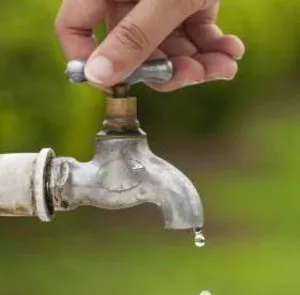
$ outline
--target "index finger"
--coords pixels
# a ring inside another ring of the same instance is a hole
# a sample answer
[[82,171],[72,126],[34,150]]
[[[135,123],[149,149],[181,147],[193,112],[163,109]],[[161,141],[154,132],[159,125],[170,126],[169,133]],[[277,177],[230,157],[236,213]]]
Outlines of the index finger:
[[78,59],[79,60],[87,60],[97,45],[93,36],[93,31],[104,18],[106,9],[106,0],[64,0],[61,6],[56,19],[55,26],[56,31],[66,57],[70,60]]

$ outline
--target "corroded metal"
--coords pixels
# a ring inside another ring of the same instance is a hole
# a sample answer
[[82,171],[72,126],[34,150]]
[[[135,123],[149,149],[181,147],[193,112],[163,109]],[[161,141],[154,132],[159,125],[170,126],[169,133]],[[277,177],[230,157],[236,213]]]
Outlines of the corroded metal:
[[[69,176],[64,175],[64,183],[55,197],[55,210],[59,211],[72,210],[80,206],[91,206],[113,210],[129,208],[144,203],[153,203],[162,209],[166,228],[178,229],[203,228],[203,212],[201,202],[198,193],[190,181],[176,168],[153,154],[150,150],[145,136],[130,137],[105,139],[104,137],[98,139],[96,145],[96,153],[92,161],[85,163],[80,163],[73,159],[67,158],[59,158],[69,166]],[[67,203],[67,207],[62,205]]]
[[49,169],[51,169],[51,160],[55,157],[55,153],[50,149],[42,149],[36,158],[34,169],[33,184],[33,193],[36,210],[35,209],[36,214],[41,220],[46,222],[51,221],[53,213],[54,213],[53,208],[53,203],[52,199],[49,195],[47,184],[50,173]]
[[180,229],[203,228],[203,211],[201,201],[196,190],[190,181],[176,168],[153,154],[149,148],[146,134],[139,127],[136,117],[136,100],[132,98],[119,99],[108,99],[106,118],[103,129],[97,136],[95,154],[92,160],[86,163],[80,163],[74,159],[61,157],[55,158],[53,151],[49,149],[43,150],[38,154],[1,155],[0,160],[0,216],[37,216],[44,221],[50,221],[55,211],[66,211],[75,209],[80,206],[93,206],[113,210],[129,208],[144,203],[153,203],[162,209],[166,228]]
[[[203,210],[200,198],[195,188],[187,177],[170,164],[153,154],[149,148],[146,135],[140,128],[137,118],[137,112],[136,99],[128,96],[126,85],[116,85],[113,91],[114,98],[107,99],[106,112],[102,130],[97,134],[95,155],[91,161],[86,163],[81,163],[72,158],[56,157],[51,149],[45,149],[37,154],[0,155],[0,216],[37,216],[44,221],[50,221],[55,211],[67,211],[75,209],[80,206],[93,206],[113,210],[129,208],[144,203],[154,203],[162,210],[166,228],[178,229],[203,228]],[[172,64],[168,61],[164,60],[159,62],[155,61],[142,66],[125,84],[133,84],[137,81],[164,83],[169,81],[173,75]],[[70,64],[67,72],[74,81],[84,81],[84,64],[80,61],[76,61]],[[199,231],[197,242],[202,242]]]
[[136,98],[132,97],[125,98],[108,98],[106,101],[106,106],[105,119],[103,123],[103,127],[99,135],[124,135],[142,134],[139,128],[139,122],[137,119],[137,105]]
[[137,103],[136,98],[132,97],[122,97],[120,98],[107,98],[106,108],[106,112],[105,114],[106,118],[125,117],[135,117],[136,119],[137,111]]
[[115,98],[127,98],[129,95],[130,85],[125,83],[121,83],[112,87],[112,97]]
[[[107,99],[106,117],[102,131],[98,133],[96,140],[96,150],[93,159],[86,163],[80,163],[71,158],[58,158],[53,161],[50,187],[54,203],[55,210],[60,211],[73,210],[80,206],[93,206],[113,210],[129,208],[144,203],[153,203],[162,209],[166,228],[180,229],[203,228],[203,211],[200,197],[191,182],[176,168],[153,154],[149,148],[146,135],[138,126],[136,116],[136,98]],[[130,135],[129,130],[136,130]]]
[[15,207],[10,208],[8,207],[1,207],[0,205],[0,216],[32,216],[32,211],[24,206],[17,204],[13,206]]

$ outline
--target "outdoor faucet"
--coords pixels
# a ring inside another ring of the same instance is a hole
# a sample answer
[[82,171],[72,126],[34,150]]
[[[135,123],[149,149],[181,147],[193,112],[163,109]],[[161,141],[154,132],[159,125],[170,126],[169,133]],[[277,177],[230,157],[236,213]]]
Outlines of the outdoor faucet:
[[[37,216],[43,221],[50,221],[56,211],[68,211],[73,210],[80,206],[92,206],[112,210],[129,208],[144,203],[154,203],[162,210],[166,228],[175,229],[194,229],[196,234],[195,239],[196,245],[200,246],[204,245],[204,238],[201,231],[203,226],[203,212],[201,200],[191,181],[176,168],[152,153],[148,145],[146,133],[141,130],[137,115],[137,99],[129,96],[129,86],[138,82],[167,83],[173,76],[173,70],[172,63],[167,60],[156,60],[145,64],[123,83],[112,88],[112,97],[107,98],[105,116],[102,129],[96,136],[95,153],[91,161],[85,163],[81,163],[72,158],[62,157],[56,157],[52,149],[43,149],[39,154],[8,154],[0,156],[0,216]],[[77,83],[86,81],[84,74],[84,62],[78,61],[71,61],[66,71],[70,80]]]

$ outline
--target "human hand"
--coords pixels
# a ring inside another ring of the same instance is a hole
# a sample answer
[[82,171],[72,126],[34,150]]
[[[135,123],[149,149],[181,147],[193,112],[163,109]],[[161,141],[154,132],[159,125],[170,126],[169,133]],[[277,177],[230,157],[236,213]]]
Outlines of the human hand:
[[[119,83],[131,74],[147,59],[168,58],[172,61],[175,69],[175,75],[172,81],[166,85],[150,85],[155,89],[161,91],[170,91],[193,84],[223,79],[233,79],[238,69],[237,60],[241,59],[244,53],[244,46],[241,40],[235,36],[223,34],[221,30],[215,23],[220,1],[213,0],[64,0],[61,7],[56,20],[56,30],[66,56],[70,60],[87,60],[85,74],[89,82],[103,89]],[[98,46],[93,34],[94,29],[105,19],[109,33],[105,40]]]

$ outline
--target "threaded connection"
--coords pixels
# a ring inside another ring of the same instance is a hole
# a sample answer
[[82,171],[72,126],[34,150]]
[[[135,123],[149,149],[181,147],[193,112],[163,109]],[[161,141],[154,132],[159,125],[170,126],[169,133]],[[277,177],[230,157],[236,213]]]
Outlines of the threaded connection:
[[102,135],[115,134],[123,134],[125,135],[130,134],[134,134],[139,133],[139,122],[137,119],[137,102],[136,98],[132,97],[126,98],[107,98],[106,108],[105,119],[103,123],[103,128],[101,133]]
[[137,102],[135,97],[130,97],[126,98],[107,98],[106,111],[106,118],[127,117],[135,117],[136,119],[137,111]]

